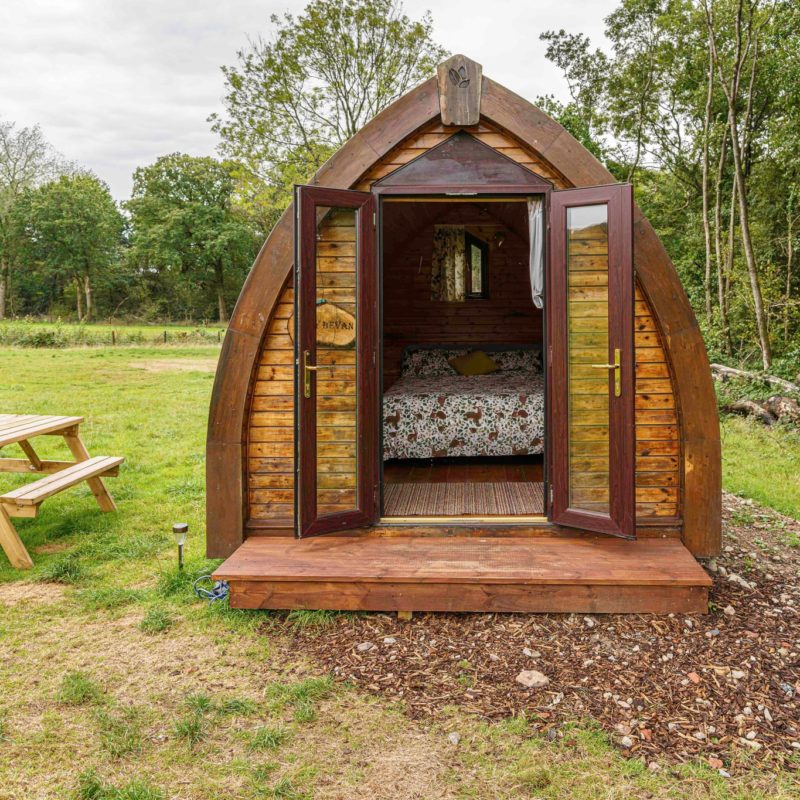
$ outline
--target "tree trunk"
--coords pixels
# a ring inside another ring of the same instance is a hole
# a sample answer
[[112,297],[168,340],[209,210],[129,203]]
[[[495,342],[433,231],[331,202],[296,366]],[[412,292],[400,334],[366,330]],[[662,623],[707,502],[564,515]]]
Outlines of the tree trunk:
[[715,186],[714,213],[714,246],[716,263],[718,303],[724,345],[726,354],[730,356],[732,352],[732,345],[728,311],[725,277],[727,272],[722,247],[722,187],[727,150],[727,131],[723,129],[723,133],[720,143],[720,153],[718,162]]
[[729,307],[728,304],[728,293],[731,286],[735,256],[736,228],[736,215],[738,184],[735,175],[731,185],[728,227],[728,232],[727,251],[726,255],[724,293],[726,313]]
[[83,320],[83,303],[82,288],[79,279],[76,278],[75,280],[76,296],[76,300],[77,316],[79,322]]
[[744,181],[738,137],[738,129],[735,108],[729,106],[729,124],[731,129],[732,151],[738,189],[739,209],[739,217],[743,248],[753,297],[755,315],[763,366],[766,371],[770,368],[772,357],[767,322],[756,261],[752,243],[749,222],[749,209],[747,195],[747,188]]
[[796,384],[773,375],[766,375],[746,370],[735,368],[720,364],[712,363],[710,367],[713,377],[724,381],[728,378],[736,378],[751,381],[758,381],[767,383],[777,386],[785,391],[796,393],[800,393],[800,385]]
[[90,282],[90,276],[86,273],[83,278],[86,307],[85,321],[91,321],[93,314],[93,291]]
[[222,262],[219,260],[215,266],[215,271],[217,288],[218,310],[219,321],[222,323],[228,323],[228,318],[224,294],[224,272]]
[[[764,370],[770,369],[772,358],[767,321],[749,226],[749,210],[743,165],[737,113],[740,97],[740,82],[742,72],[751,43],[753,45],[751,76],[751,87],[753,86],[758,54],[758,36],[752,39],[752,26],[747,29],[747,46],[743,47],[742,37],[744,0],[738,0],[736,15],[736,43],[733,61],[733,71],[728,85],[725,81],[722,65],[716,45],[712,14],[706,0],[704,4],[709,43],[726,99],[735,177],[739,202],[739,218],[743,247],[753,299],[756,323]],[[748,102],[748,115],[753,103]]]
[[786,420],[794,424],[800,423],[800,404],[792,398],[779,395],[772,395],[762,404],[764,408],[781,421]]
[[794,187],[791,188],[787,202],[787,250],[786,273],[783,320],[784,326],[784,341],[788,344],[789,332],[789,323],[791,303],[791,296],[793,261],[794,250],[793,243],[794,233],[793,229],[794,218],[793,214],[794,210]]
[[8,261],[3,258],[0,262],[0,321],[6,318],[6,310],[8,290],[10,270]]
[[770,426],[777,422],[777,418],[762,406],[756,402],[746,399],[741,399],[725,406],[725,410],[732,412],[755,417],[761,421],[766,425]]
[[707,90],[703,130],[702,165],[702,218],[704,231],[705,257],[704,291],[705,295],[705,309],[708,324],[712,319],[712,253],[709,205],[709,136],[714,83],[713,78],[713,57],[710,40],[709,43]]

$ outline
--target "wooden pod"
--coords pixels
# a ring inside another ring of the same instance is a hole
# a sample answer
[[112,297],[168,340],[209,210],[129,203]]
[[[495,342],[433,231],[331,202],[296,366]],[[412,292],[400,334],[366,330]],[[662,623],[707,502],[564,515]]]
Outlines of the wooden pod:
[[[678,530],[685,546],[696,556],[711,556],[719,550],[721,533],[721,466],[718,416],[708,362],[699,327],[674,267],[648,221],[634,208],[635,338],[636,515],[638,529]],[[207,448],[207,537],[209,557],[229,556],[242,542],[249,524],[292,533],[291,507],[286,494],[259,495],[259,491],[292,491],[293,449],[292,311],[293,210],[285,211],[259,253],[234,311],[223,346],[210,409]],[[613,176],[559,124],[518,96],[483,75],[480,80],[479,115],[474,117],[475,98],[454,96],[448,87],[444,106],[453,114],[443,121],[440,83],[433,77],[385,109],[329,159],[313,179],[317,186],[368,191],[374,184],[462,130],[560,189],[613,183]],[[352,474],[355,447],[344,440],[327,438],[338,430],[335,415],[353,410],[353,377],[333,370],[352,366],[346,303],[353,290],[353,242],[341,232],[334,232],[320,243],[319,276],[325,302],[318,308],[329,323],[319,334],[332,370],[320,380],[319,391],[326,399],[321,408],[332,415],[319,451],[331,473]],[[592,347],[592,335],[600,332],[591,304],[602,301],[606,289],[591,236],[576,240],[575,270],[569,285],[584,312],[576,320],[574,335]],[[435,336],[442,331],[456,337],[472,332],[483,340],[504,323],[501,315],[480,324],[466,314],[432,316],[423,304],[409,311],[409,328]],[[399,357],[403,342],[388,337],[384,345],[387,364]],[[587,469],[592,465],[592,440],[575,442]],[[575,401],[593,409],[597,404],[590,394]]]

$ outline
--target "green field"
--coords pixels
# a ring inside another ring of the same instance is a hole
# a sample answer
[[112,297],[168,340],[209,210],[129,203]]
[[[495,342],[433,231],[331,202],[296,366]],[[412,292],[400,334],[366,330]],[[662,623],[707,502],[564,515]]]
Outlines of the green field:
[[[523,717],[489,725],[455,708],[435,721],[417,722],[403,714],[401,705],[332,683],[287,642],[285,614],[233,611],[194,600],[188,581],[214,566],[204,559],[204,438],[217,346],[131,347],[117,348],[32,349],[0,348],[0,412],[85,415],[84,440],[92,453],[126,456],[120,476],[107,482],[120,507],[117,514],[100,514],[86,486],[48,500],[37,519],[17,523],[36,565],[30,573],[14,571],[0,554],[0,794],[10,798],[79,798],[83,800],[156,800],[170,798],[431,798],[577,798],[706,798],[787,800],[799,794],[794,778],[740,765],[729,780],[702,764],[671,766],[652,772],[638,760],[628,760],[592,725],[576,719],[573,737],[552,743],[532,732]],[[800,450],[796,437],[781,438],[785,453],[776,457],[774,437],[734,420],[725,425],[726,479],[731,487],[788,510],[799,508],[797,491],[786,487]],[[190,524],[187,572],[177,573],[170,525],[179,520]],[[56,440],[47,440],[44,455],[63,454]],[[760,463],[780,470],[781,479],[769,480]],[[0,486],[9,487],[25,478],[3,475]],[[458,747],[447,741],[451,730],[461,733]]]

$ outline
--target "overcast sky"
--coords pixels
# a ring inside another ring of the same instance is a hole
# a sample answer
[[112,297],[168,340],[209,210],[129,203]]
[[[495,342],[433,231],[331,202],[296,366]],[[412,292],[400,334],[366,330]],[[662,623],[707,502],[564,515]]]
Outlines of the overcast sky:
[[[133,169],[176,150],[194,155],[214,155],[217,141],[207,122],[208,115],[220,109],[224,86],[219,66],[234,63],[236,51],[251,37],[269,32],[269,15],[286,11],[301,12],[307,0],[52,0],[0,0],[0,119],[24,125],[40,124],[47,139],[67,158],[89,168],[108,183],[118,201],[129,197]],[[526,97],[552,92],[563,99],[567,91],[561,76],[544,57],[544,47],[538,38],[540,31],[559,28],[588,34],[596,44],[603,45],[603,18],[615,7],[615,0],[489,0],[405,0],[405,11],[414,18],[431,9],[436,39],[451,52],[461,52],[483,64],[484,73]]]

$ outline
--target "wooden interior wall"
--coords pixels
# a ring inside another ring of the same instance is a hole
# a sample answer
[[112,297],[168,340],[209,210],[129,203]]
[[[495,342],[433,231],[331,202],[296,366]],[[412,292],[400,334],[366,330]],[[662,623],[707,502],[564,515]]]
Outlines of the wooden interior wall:
[[[291,535],[294,484],[293,435],[293,345],[287,328],[292,314],[293,293],[290,285],[285,287],[273,311],[262,347],[258,371],[253,385],[247,437],[246,484],[248,488],[248,519],[263,527],[269,525]],[[637,284],[635,330],[636,354],[636,478],[637,520],[639,524],[674,523],[680,515],[680,478],[681,458],[677,408],[668,361],[650,305]],[[354,188],[367,191],[375,181],[449,137],[459,129],[435,123],[419,131],[370,168]],[[529,149],[495,127],[483,122],[467,131],[551,181],[558,188],[569,188],[569,182]]]
[[[472,347],[490,344],[533,344],[542,342],[542,314],[532,303],[528,270],[527,212],[525,203],[488,203],[426,204],[389,203],[384,205],[384,391],[399,377],[402,351],[408,345],[451,344]],[[431,299],[432,258],[434,230],[436,224],[464,224],[468,231],[489,243],[489,298],[450,302]],[[500,247],[495,237],[500,232],[505,238]]]

